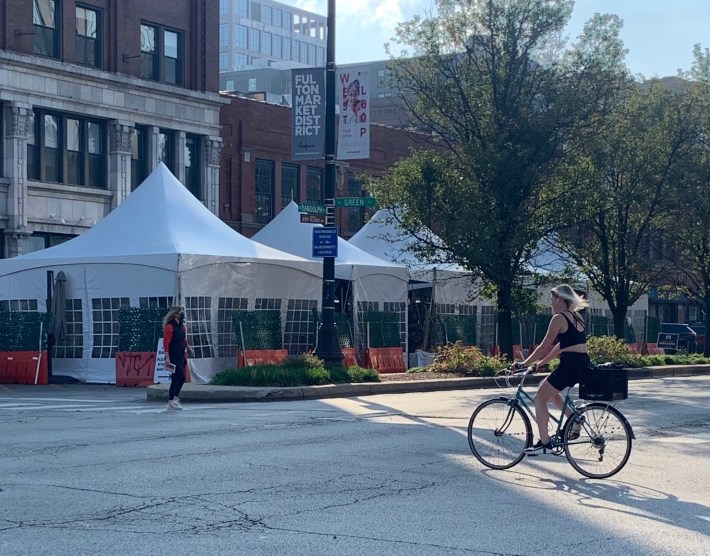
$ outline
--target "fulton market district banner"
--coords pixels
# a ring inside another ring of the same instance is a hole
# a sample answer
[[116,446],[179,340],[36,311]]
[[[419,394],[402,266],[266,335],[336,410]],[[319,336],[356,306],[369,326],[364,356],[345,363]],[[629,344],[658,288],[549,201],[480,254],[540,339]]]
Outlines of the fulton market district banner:
[[292,97],[293,101],[292,118],[292,157],[293,161],[302,160],[322,160],[324,156],[326,110],[325,101],[325,76],[323,68],[304,68],[292,70]]

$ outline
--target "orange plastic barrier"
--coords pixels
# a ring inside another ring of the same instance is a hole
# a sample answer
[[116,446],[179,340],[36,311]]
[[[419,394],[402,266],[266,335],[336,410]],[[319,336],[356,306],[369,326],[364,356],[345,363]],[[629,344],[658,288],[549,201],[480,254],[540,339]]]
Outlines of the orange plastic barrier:
[[[239,352],[237,359],[237,367],[273,364],[282,364],[286,359],[288,355],[288,350],[284,349],[274,349],[270,350],[245,350],[245,352]],[[246,363],[245,365],[244,356],[246,353]]]
[[398,347],[392,348],[369,348],[366,352],[370,367],[382,373],[387,373],[406,372],[406,367],[404,361],[402,350]]
[[346,368],[352,366],[358,366],[357,356],[355,348],[342,348],[342,352],[344,356],[344,359],[343,363]]
[[35,351],[21,351],[11,352],[0,352],[0,383],[7,384],[27,384],[34,385],[36,376],[38,385],[44,385],[48,384],[47,352],[42,350],[39,371],[37,376],[37,366],[40,353]]
[[640,352],[639,347],[637,343],[630,343],[626,344],[626,347],[629,352],[630,353],[634,355],[640,355]]
[[[146,387],[154,384],[154,375],[156,360],[156,352],[116,352],[115,358],[116,370],[116,386],[123,387]],[[185,369],[185,383],[191,382],[191,377],[189,360],[187,359]]]
[[130,387],[137,386],[146,387],[153,384],[156,359],[156,352],[116,352],[115,356],[116,374],[116,387]]
[[646,353],[649,355],[665,355],[665,351],[663,348],[659,348],[657,344],[658,343],[647,343],[646,346]]

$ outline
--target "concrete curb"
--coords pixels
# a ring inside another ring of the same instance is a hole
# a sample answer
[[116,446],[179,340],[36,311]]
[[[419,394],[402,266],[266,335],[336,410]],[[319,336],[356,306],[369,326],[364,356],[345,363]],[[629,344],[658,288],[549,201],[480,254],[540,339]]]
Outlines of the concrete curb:
[[[357,397],[382,394],[426,392],[447,390],[497,388],[501,383],[501,379],[496,380],[492,377],[472,377],[430,380],[395,381],[376,383],[334,384],[315,386],[283,387],[249,387],[215,386],[207,384],[186,384],[181,391],[180,401],[194,403],[226,403],[284,401],[315,399]],[[663,366],[648,368],[629,369],[629,379],[643,379],[710,375],[710,364],[696,366]],[[169,384],[158,384],[147,387],[147,401],[167,401]],[[526,384],[535,385],[542,381],[547,375],[528,375]],[[517,384],[519,379],[513,378],[510,383]]]

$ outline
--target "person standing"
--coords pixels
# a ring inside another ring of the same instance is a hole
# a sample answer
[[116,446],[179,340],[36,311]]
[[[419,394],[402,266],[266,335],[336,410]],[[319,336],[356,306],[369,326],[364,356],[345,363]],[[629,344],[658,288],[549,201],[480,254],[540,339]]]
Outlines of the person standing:
[[163,341],[165,353],[165,363],[166,369],[174,368],[171,373],[171,382],[169,390],[168,410],[183,410],[179,400],[179,395],[185,381],[185,370],[187,358],[186,352],[191,350],[187,338],[187,329],[184,317],[184,308],[175,305],[169,309],[163,320]]

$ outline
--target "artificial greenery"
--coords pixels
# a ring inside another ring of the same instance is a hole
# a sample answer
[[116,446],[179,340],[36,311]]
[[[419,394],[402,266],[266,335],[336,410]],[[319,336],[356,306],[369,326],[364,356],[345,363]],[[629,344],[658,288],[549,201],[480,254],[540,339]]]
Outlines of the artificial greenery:
[[243,350],[276,349],[282,349],[282,338],[281,315],[280,310],[258,310],[254,311],[244,310],[236,310],[231,313],[238,349]]
[[[47,313],[43,313],[24,311],[0,311],[0,351],[38,351],[41,345],[44,350],[44,344],[39,344],[47,337],[49,319],[50,315]],[[40,329],[42,329],[42,339],[40,339]]]
[[158,339],[163,336],[162,321],[167,310],[158,308],[145,308],[123,307],[118,311],[119,333],[119,341],[118,352],[152,352],[156,350]]
[[368,347],[374,348],[387,347],[399,347],[401,343],[399,327],[399,314],[391,312],[365,311],[363,314],[363,331],[367,336],[369,333],[368,343]]
[[[351,324],[347,314],[339,312],[334,312],[334,321],[337,331],[338,340],[340,348],[350,348],[354,347],[354,342]],[[311,309],[311,322],[313,326],[313,333],[314,343],[317,336],[318,328],[322,321],[322,313],[316,309]]]

